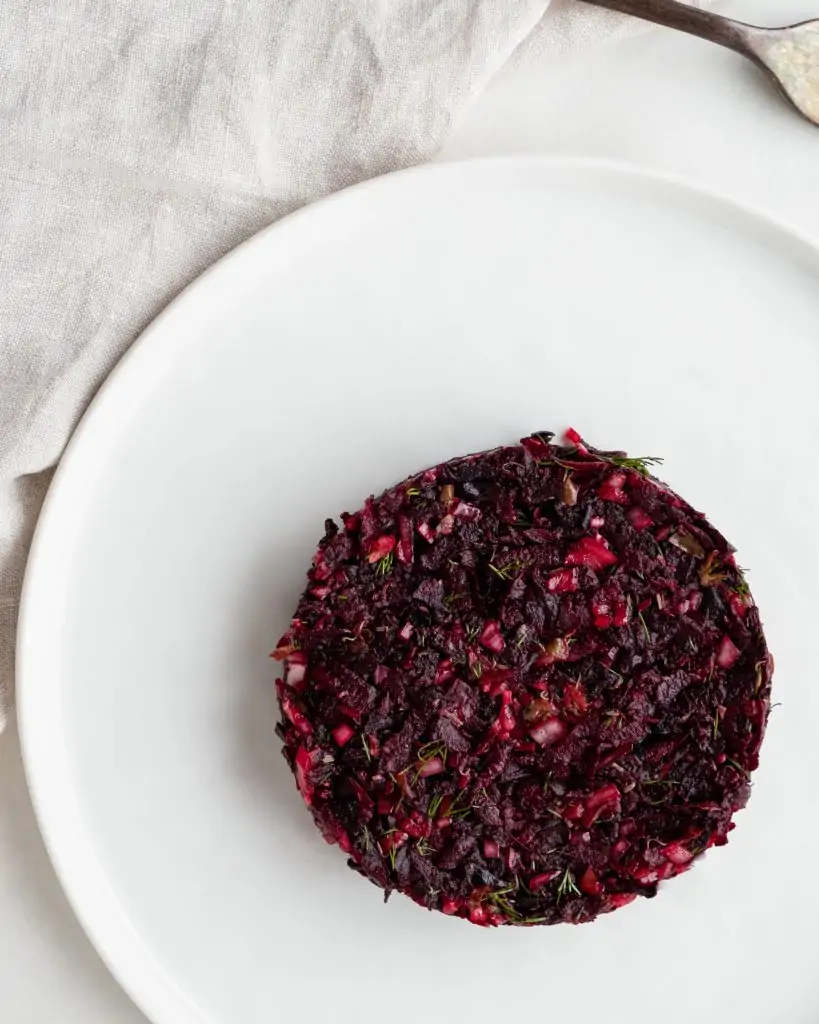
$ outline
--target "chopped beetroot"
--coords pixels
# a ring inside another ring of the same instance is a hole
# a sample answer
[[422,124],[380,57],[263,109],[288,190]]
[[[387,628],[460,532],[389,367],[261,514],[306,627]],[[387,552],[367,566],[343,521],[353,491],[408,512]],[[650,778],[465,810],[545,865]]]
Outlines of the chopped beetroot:
[[565,432],[565,439],[574,446],[577,454],[584,455],[588,455],[589,451],[584,442],[580,434],[573,427],[569,427]]
[[396,549],[397,556],[400,561],[406,564],[412,563],[414,555],[413,544],[413,525],[410,517],[401,515],[398,518],[399,540]]
[[343,723],[331,730],[334,739],[339,746],[343,746],[355,735],[355,731],[350,725]]
[[616,555],[608,546],[604,538],[597,537],[585,537],[575,543],[567,552],[565,560],[567,565],[579,565],[586,566],[592,569],[601,569],[615,564],[618,560]]
[[627,474],[622,471],[617,471],[606,477],[603,482],[597,490],[597,495],[603,500],[625,505],[631,504],[631,500],[624,489],[627,479]]
[[589,827],[602,816],[608,817],[620,811],[621,795],[616,785],[608,784],[589,796],[586,801],[582,821],[584,827]]
[[367,561],[371,563],[377,562],[390,555],[395,547],[396,543],[395,537],[390,535],[383,535],[372,540],[366,545],[367,555]]
[[563,692],[562,699],[563,706],[565,713],[574,718],[580,718],[588,711],[589,705],[587,698],[580,683],[566,685]]
[[627,511],[627,519],[631,526],[638,530],[644,530],[655,524],[654,521],[640,506],[634,506]]
[[726,845],[735,813],[746,804],[767,723],[773,669],[755,604],[728,544],[705,518],[648,473],[652,461],[594,449],[572,431],[566,447],[544,431],[514,446],[454,460],[412,477],[342,518],[343,529],[328,521],[295,617],[273,653],[284,675],[277,685],[285,755],[322,836],[348,854],[350,866],[389,893],[399,890],[421,905],[484,927],[586,921],[656,892],[660,883],[689,869],[706,850]]
[[603,887],[592,867],[587,867],[579,879],[579,887],[582,892],[590,896],[599,896],[603,891]]

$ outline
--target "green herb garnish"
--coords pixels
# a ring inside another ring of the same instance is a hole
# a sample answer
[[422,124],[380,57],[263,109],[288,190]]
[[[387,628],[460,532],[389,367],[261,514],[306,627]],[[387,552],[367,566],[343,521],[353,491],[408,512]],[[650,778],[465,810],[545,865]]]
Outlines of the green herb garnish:
[[496,566],[491,562],[488,563],[488,567],[496,576],[502,580],[507,581],[512,578],[512,574],[525,567],[525,563],[518,560],[514,560],[501,567]]
[[649,466],[655,466],[663,463],[664,459],[660,457],[632,457],[616,455],[606,456],[603,459],[615,466],[635,471],[645,476],[649,475]]
[[642,613],[638,611],[637,616],[641,624],[647,640],[650,641],[650,632],[644,617]]
[[726,763],[742,774],[746,779],[750,778],[750,773],[744,768],[734,760],[726,757]]
[[390,552],[377,561],[375,568],[376,574],[383,577],[388,575],[393,569],[395,561],[395,557],[393,552]]
[[581,892],[576,884],[574,876],[570,869],[567,868],[559,884],[557,892],[558,900],[565,898],[569,895],[576,895],[580,896]]

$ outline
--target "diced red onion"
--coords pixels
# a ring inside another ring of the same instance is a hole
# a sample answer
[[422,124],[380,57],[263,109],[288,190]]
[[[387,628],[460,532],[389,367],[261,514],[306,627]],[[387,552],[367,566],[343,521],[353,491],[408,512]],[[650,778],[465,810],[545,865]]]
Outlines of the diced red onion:
[[489,620],[485,623],[479,638],[482,645],[494,653],[499,653],[505,649],[505,642],[501,633],[499,625],[495,620]]
[[430,777],[441,773],[446,769],[443,760],[439,757],[434,757],[424,761],[418,772],[419,777],[424,778]]
[[455,527],[455,517],[451,514],[446,514],[441,520],[437,528],[437,533],[444,536],[452,534]]
[[420,536],[430,544],[434,542],[437,530],[428,523],[422,521],[416,528]]
[[564,568],[553,571],[546,580],[547,589],[552,593],[559,593],[574,592],[579,588],[578,573],[577,569],[568,569]]
[[726,634],[722,640],[716,656],[716,660],[719,667],[726,670],[731,668],[740,656],[740,651]]
[[674,842],[665,846],[662,851],[664,855],[668,860],[677,865],[682,865],[686,864],[693,859],[694,855],[679,842]]
[[306,674],[306,658],[302,653],[301,657],[297,660],[296,655],[301,652],[296,652],[288,658],[285,673],[285,680],[289,686],[296,687],[304,681]]
[[563,720],[555,716],[546,719],[540,724],[529,730],[529,735],[534,741],[542,746],[552,745],[565,737],[568,732],[568,726]]
[[461,500],[457,500],[456,504],[451,509],[453,515],[466,521],[478,521],[481,517],[481,512],[479,508]]
[[533,893],[537,893],[541,889],[547,885],[559,875],[560,871],[551,871],[533,875],[528,882],[528,887]]

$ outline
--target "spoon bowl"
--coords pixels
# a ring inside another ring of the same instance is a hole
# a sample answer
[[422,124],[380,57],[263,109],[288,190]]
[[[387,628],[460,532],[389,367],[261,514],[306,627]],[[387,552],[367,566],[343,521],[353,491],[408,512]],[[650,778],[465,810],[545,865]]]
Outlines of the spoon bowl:
[[787,98],[802,115],[814,124],[819,125],[819,20],[812,20],[787,28],[771,30],[751,29],[748,33],[748,42],[750,54],[773,78]]
[[675,0],[585,0],[594,5],[622,12],[667,27],[676,29],[734,50],[760,66],[777,85],[785,97],[800,114],[814,125],[819,125],[819,20],[813,20],[782,28],[766,28],[745,24]]

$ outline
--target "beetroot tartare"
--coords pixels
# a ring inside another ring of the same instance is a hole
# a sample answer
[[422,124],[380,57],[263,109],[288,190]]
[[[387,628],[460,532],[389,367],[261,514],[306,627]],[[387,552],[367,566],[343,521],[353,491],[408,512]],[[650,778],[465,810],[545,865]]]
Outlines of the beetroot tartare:
[[694,509],[648,472],[654,460],[595,450],[571,430],[561,447],[549,432],[536,434],[513,446],[459,458],[411,477],[335,523],[329,519],[294,619],[274,653],[285,669],[278,686],[284,754],[324,839],[341,847],[353,868],[389,893],[400,890],[421,905],[483,925],[579,923],[656,892],[659,882],[686,871],[708,848],[726,844],[734,813],[746,805],[769,713],[772,665],[755,605],[729,543]]

